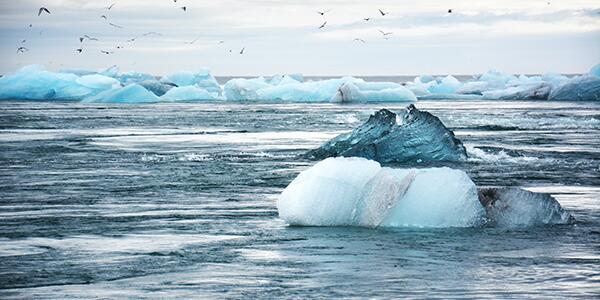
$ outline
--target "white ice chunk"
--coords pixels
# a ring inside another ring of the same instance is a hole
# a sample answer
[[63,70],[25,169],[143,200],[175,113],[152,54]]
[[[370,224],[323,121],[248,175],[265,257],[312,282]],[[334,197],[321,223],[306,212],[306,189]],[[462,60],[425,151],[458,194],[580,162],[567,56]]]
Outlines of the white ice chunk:
[[76,82],[81,85],[87,87],[91,89],[98,90],[102,91],[120,87],[120,82],[114,78],[101,75],[97,74],[93,74],[91,75],[85,75],[80,77],[76,79]]
[[227,100],[239,101],[250,100],[258,100],[258,96],[257,91],[262,88],[270,87],[270,85],[265,82],[264,78],[260,77],[259,78],[249,79],[245,79],[241,78],[229,80],[224,86],[224,93]]
[[590,71],[589,74],[597,77],[600,77],[600,64],[595,65]]
[[397,169],[383,168],[376,162],[360,158],[328,158],[300,174],[282,193],[277,204],[280,217],[291,225],[330,226],[365,226],[369,227],[386,226],[392,227],[401,226],[436,227],[466,227],[476,225],[483,219],[485,212],[479,201],[475,185],[463,171],[446,168],[422,169]]
[[413,102],[417,101],[416,96],[408,89],[398,84],[375,83],[357,82],[358,83],[350,82],[345,82],[338,90],[335,96],[330,100],[333,102],[340,103],[363,102]]
[[453,76],[452,75],[448,75],[438,82],[430,86],[429,85],[428,91],[433,94],[451,94],[455,93],[457,89],[459,89],[462,85],[460,81]]

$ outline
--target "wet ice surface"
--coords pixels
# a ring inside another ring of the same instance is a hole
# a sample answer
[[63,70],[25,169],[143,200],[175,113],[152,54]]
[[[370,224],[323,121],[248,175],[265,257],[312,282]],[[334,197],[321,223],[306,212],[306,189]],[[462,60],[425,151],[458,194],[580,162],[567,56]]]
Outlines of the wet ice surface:
[[513,230],[486,228],[454,229],[430,229],[408,228],[380,230],[353,228],[290,228],[277,218],[275,198],[298,173],[314,163],[296,157],[301,153],[361,124],[378,108],[401,109],[404,104],[343,106],[323,104],[173,104],[122,106],[55,103],[3,102],[0,114],[0,298],[54,298],[111,297],[151,298],[172,297],[236,298],[245,297],[309,298],[338,297],[467,297],[476,298],[571,297],[594,298],[600,290],[600,104],[593,103],[441,101],[416,103],[418,108],[435,113],[464,143],[471,157],[468,162],[450,166],[465,169],[478,185],[524,186],[533,191],[552,193],[578,220],[577,225]]

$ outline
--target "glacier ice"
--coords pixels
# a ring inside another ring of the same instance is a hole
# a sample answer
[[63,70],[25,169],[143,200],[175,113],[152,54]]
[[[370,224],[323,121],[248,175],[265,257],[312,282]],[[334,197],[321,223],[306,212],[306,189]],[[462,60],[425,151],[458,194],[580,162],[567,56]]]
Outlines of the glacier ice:
[[90,75],[85,75],[80,77],[75,80],[76,83],[94,90],[99,90],[99,91],[116,88],[120,86],[120,82],[113,78],[98,74],[92,74]]
[[549,84],[544,82],[538,82],[536,83],[528,83],[526,84],[508,87],[504,89],[500,89],[485,91],[482,94],[484,99],[497,100],[543,100],[547,99],[553,87]]
[[417,101],[416,95],[409,90],[399,84],[391,83],[368,83],[356,84],[352,82],[345,82],[338,90],[331,100],[331,102],[341,103],[364,102],[399,102],[404,101],[409,102],[413,102]]
[[152,103],[157,102],[160,100],[157,96],[140,85],[136,84],[131,84],[127,86],[109,90],[104,91],[101,93],[91,97],[85,98],[82,102],[101,103]]
[[531,192],[518,188],[478,188],[464,171],[449,168],[397,169],[382,167],[376,162],[362,158],[350,157],[326,158],[299,174],[283,191],[277,200],[277,207],[280,218],[290,225],[309,226],[415,227],[458,227],[491,226],[503,228],[519,228],[535,226],[569,224],[574,223],[574,219],[551,195]]
[[138,84],[145,88],[149,91],[153,93],[157,96],[162,96],[170,90],[176,86],[172,84],[163,83],[154,79],[152,80],[148,80],[140,82]]
[[204,69],[197,72],[180,72],[165,76],[161,78],[161,82],[174,84],[179,87],[190,86],[196,86],[202,88],[210,93],[214,93],[221,94],[221,87],[218,83],[214,76],[208,71],[208,70]]
[[29,100],[79,100],[94,93],[94,89],[83,85],[77,82],[79,78],[77,75],[68,73],[56,73],[44,70],[43,66],[35,65],[31,65],[22,68],[14,73],[6,75],[0,78],[0,99]]
[[425,227],[467,227],[476,225],[482,222],[485,212],[478,199],[476,186],[463,171],[446,168],[420,169],[397,169],[383,168],[376,162],[361,158],[328,158],[299,174],[280,195],[277,204],[279,216],[290,225],[317,226],[347,226],[384,227],[412,226]]
[[591,75],[598,77],[600,77],[600,64],[598,64],[591,68],[591,69],[589,73]]
[[218,95],[209,92],[202,88],[195,86],[185,86],[181,87],[174,87],[164,94],[160,98],[165,101],[181,101],[204,100],[215,100]]
[[465,147],[454,135],[452,131],[448,130],[438,118],[427,112],[418,110],[413,104],[396,114],[388,110],[383,109],[370,116],[369,120],[349,133],[343,134],[327,142],[320,147],[307,152],[304,156],[311,159],[321,159],[329,157],[348,156],[362,157],[375,160],[379,162],[420,162],[443,161],[456,161],[466,159],[467,155]]
[[548,100],[555,100],[574,101],[578,100],[585,101],[600,101],[600,77],[589,75],[584,75],[573,78],[565,82],[559,86],[553,89],[549,95]]
[[574,218],[566,211],[561,207],[557,200],[548,194],[531,192],[518,188],[481,188],[478,193],[481,204],[485,207],[488,220],[498,227],[528,227],[545,225],[550,224],[568,224],[573,222]]
[[454,94],[457,89],[461,87],[461,82],[452,75],[449,75],[438,81],[432,82],[430,83],[434,83],[429,86],[428,91],[433,94]]

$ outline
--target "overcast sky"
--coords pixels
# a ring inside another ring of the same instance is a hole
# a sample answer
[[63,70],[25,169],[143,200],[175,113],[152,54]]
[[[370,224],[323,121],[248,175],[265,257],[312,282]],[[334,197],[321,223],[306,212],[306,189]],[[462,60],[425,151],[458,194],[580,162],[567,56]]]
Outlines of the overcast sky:
[[[159,75],[175,71],[208,68],[216,75],[268,75],[276,73],[303,73],[307,75],[368,75],[473,74],[495,69],[516,73],[539,73],[550,72],[573,73],[587,72],[592,66],[600,62],[600,1],[596,0],[534,0],[412,1],[392,0],[384,1],[298,0],[222,0],[210,1],[188,0],[125,0],[104,1],[68,0],[18,1],[0,0],[0,73],[5,73],[24,65],[34,63],[46,65],[49,69],[74,68],[96,69],[116,64],[124,71],[137,70]],[[100,40],[80,43],[78,38],[85,33]],[[51,11],[50,15],[37,16],[39,6],[45,6]],[[389,40],[384,40],[379,30],[392,33]],[[31,50],[25,53],[16,53],[21,45]],[[159,32],[162,36],[141,36],[148,32]],[[317,15],[316,10],[332,10],[323,16]],[[109,55],[101,54],[100,50],[115,51]],[[83,54],[75,52],[78,47],[83,47]],[[104,8],[116,2],[111,11]],[[389,15],[382,16],[377,9],[381,9]],[[326,21],[327,25],[322,29],[317,28]],[[109,22],[124,28],[109,26]],[[135,42],[126,41],[138,36]],[[364,39],[366,44],[354,39]],[[244,55],[238,54],[245,47]]]

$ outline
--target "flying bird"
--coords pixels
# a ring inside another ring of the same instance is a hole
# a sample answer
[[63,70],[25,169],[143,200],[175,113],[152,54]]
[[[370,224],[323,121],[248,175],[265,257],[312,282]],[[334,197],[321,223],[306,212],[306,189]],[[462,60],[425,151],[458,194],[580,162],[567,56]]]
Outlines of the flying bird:
[[322,25],[318,27],[318,29],[322,29],[326,26],[327,22],[326,20]]
[[380,8],[379,11],[382,16],[386,16],[388,13],[383,12]]
[[108,20],[107,16],[105,15],[103,15],[99,18],[102,18],[106,20]]
[[360,38],[356,38],[352,41],[358,41],[359,42],[366,43],[366,41]]
[[135,38],[132,38],[125,41],[129,43],[130,42],[134,42],[137,38],[138,37],[133,37]]
[[448,9],[448,14],[452,13],[454,11],[452,9]]
[[51,14],[51,13],[48,9],[44,7],[40,7],[38,11],[38,15],[39,17],[42,13],[46,12],[47,14]]
[[103,54],[110,55],[108,54],[112,54],[115,52],[113,51],[109,51],[101,50],[100,52]]
[[225,43],[225,41],[221,41],[223,40],[219,41],[219,44],[221,44]]
[[181,7],[181,8],[185,13],[187,11],[187,7],[185,6]]
[[31,24],[29,24],[29,28],[32,28],[34,26]]
[[200,38],[197,38],[189,42],[185,42],[186,44],[190,44],[191,45],[198,41]]
[[243,55],[245,50],[245,47],[243,47],[240,52],[241,55]]
[[157,32],[148,32],[146,33],[145,33],[141,36],[162,36],[162,34]]
[[117,3],[112,3],[110,6],[106,7],[107,10],[111,10],[115,5]]
[[29,49],[25,47],[20,47],[17,49],[17,53],[23,53],[29,51]]
[[110,26],[115,27],[120,29],[124,28],[121,26],[113,23],[109,23]]
[[325,11],[320,12],[322,11],[317,11],[318,14],[322,16],[323,16],[327,13],[331,11],[330,9]]
[[378,30],[384,37],[390,35],[394,33],[392,32],[385,32],[382,30]]
[[363,18],[364,21],[369,21],[372,19],[370,18]]
[[24,39],[20,42],[22,43],[26,43],[26,40]]
[[83,49],[82,48],[78,48],[77,50],[76,48],[76,52],[81,53],[82,53]]
[[82,37],[86,38],[91,41],[98,41],[98,39],[90,36],[89,35],[85,35]]

